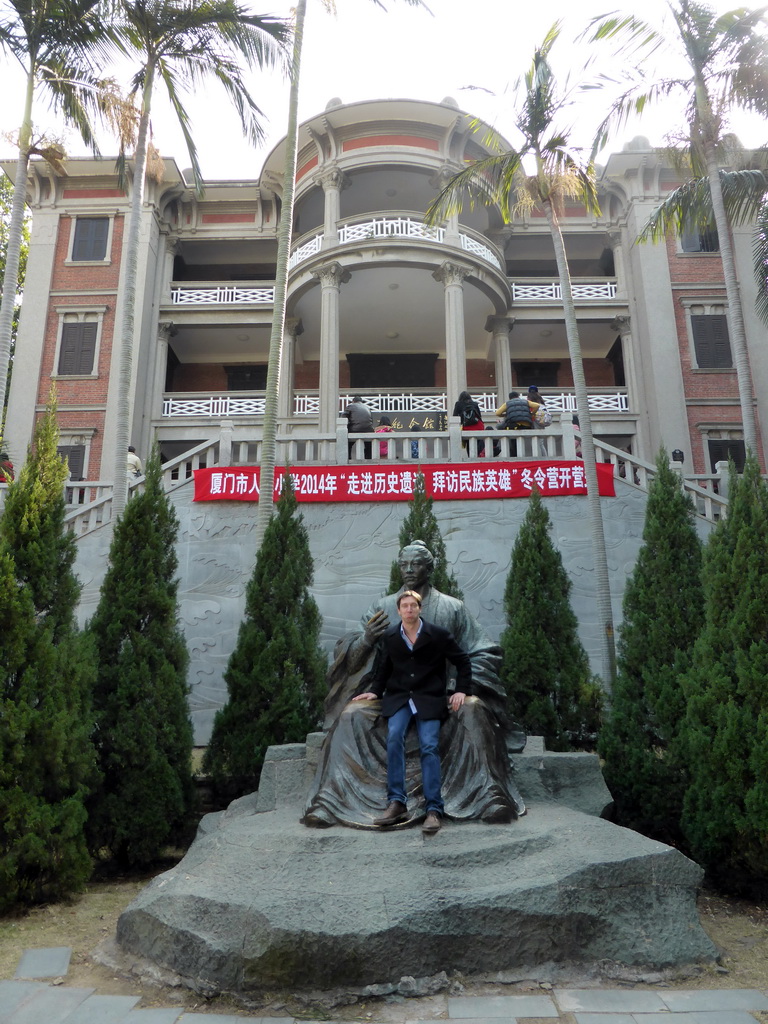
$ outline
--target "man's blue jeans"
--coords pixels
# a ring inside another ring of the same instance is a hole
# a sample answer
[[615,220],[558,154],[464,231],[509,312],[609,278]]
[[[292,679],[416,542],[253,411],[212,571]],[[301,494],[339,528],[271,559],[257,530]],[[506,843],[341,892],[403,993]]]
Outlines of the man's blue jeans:
[[442,815],[445,811],[441,795],[441,772],[439,752],[439,736],[441,723],[439,719],[423,719],[413,713],[407,704],[388,719],[387,754],[388,802],[397,801],[405,805],[407,802],[405,788],[405,737],[411,722],[415,722],[420,746],[422,782],[427,812],[434,811]]

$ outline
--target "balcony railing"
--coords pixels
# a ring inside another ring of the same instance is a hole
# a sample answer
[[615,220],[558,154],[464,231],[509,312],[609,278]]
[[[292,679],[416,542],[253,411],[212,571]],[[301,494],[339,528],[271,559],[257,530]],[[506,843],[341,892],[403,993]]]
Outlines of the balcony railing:
[[[562,302],[562,291],[559,281],[536,282],[520,281],[512,281],[513,302]],[[615,280],[607,279],[602,281],[590,282],[572,282],[571,288],[574,301],[584,301],[593,300],[602,301],[615,299],[617,292],[617,284]]]
[[171,290],[171,300],[174,305],[194,306],[217,304],[270,305],[274,303],[275,290],[273,285],[218,284],[214,285],[183,284],[173,286]]
[[[429,226],[419,219],[411,216],[383,216],[344,224],[339,229],[338,236],[340,245],[368,240],[402,238],[426,240],[441,245],[445,244],[445,228]],[[470,235],[460,231],[459,236],[461,248],[465,251],[502,270],[501,262],[491,248]],[[292,254],[289,261],[289,269],[293,269],[302,262],[321,251],[324,234],[320,233],[301,244]]]
[[[248,394],[230,393],[219,395],[190,394],[166,396],[163,403],[163,418],[198,417],[212,419],[263,416],[266,396],[262,392]],[[427,391],[421,392],[362,392],[366,404],[375,413],[393,413],[452,412],[453,407],[444,391]],[[595,389],[589,395],[589,409],[595,413],[621,414],[629,412],[627,389],[623,388]],[[320,401],[318,391],[308,391],[294,394],[293,415],[297,417],[315,417],[319,415]],[[576,395],[571,391],[562,390],[558,392],[541,392],[551,413],[577,412]],[[498,403],[497,392],[472,392],[484,415],[492,418]],[[342,393],[338,400],[338,414],[342,412],[352,400],[352,393]]]

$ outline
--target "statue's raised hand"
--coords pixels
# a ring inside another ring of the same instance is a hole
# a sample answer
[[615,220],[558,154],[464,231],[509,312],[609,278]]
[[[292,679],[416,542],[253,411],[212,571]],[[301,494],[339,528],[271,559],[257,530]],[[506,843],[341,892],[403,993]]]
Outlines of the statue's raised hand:
[[373,647],[385,632],[389,626],[389,619],[387,615],[383,610],[378,610],[369,620],[366,625],[364,631],[364,636],[365,642],[369,647]]

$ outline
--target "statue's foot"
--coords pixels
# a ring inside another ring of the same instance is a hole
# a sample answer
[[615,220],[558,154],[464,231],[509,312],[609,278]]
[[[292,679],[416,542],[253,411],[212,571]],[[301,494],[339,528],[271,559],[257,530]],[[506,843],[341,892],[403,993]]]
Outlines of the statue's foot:
[[305,826],[312,828],[329,828],[333,826],[334,822],[326,817],[319,811],[314,811],[305,814],[301,821]]
[[516,815],[514,809],[505,805],[497,804],[491,806],[486,813],[483,814],[481,820],[488,823],[508,823],[515,819]]

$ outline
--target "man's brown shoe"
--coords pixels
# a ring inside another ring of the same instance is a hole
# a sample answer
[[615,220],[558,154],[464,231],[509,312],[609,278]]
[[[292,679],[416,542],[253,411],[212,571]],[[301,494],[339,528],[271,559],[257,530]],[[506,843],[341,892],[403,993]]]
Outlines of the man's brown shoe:
[[429,835],[434,834],[440,830],[441,826],[440,816],[435,812],[428,812],[426,817],[422,826],[422,832]]
[[397,801],[392,801],[389,805],[385,813],[373,821],[374,826],[392,826],[404,822],[408,820],[408,814],[406,806],[402,803]]

